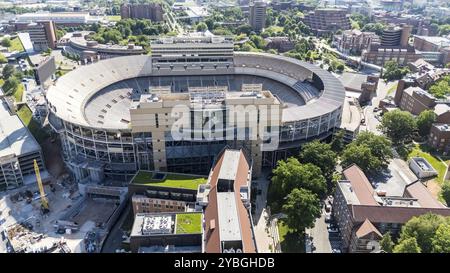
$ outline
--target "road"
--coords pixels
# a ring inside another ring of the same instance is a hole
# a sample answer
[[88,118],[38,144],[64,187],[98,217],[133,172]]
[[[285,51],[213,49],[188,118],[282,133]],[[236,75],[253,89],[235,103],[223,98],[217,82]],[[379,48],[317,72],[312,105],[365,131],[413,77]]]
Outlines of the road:
[[380,121],[376,119],[375,115],[378,114],[373,112],[373,108],[378,107],[380,101],[385,98],[388,94],[388,90],[392,87],[397,84],[397,81],[390,82],[386,83],[385,81],[380,79],[378,83],[377,94],[372,100],[370,104],[363,109],[363,112],[365,121],[365,125],[362,125],[360,128],[361,131],[369,131],[379,135],[381,135],[380,131],[377,127],[380,123]]
[[126,206],[122,213],[120,217],[110,231],[102,246],[102,253],[114,253],[118,249],[122,249],[122,241],[123,241],[122,237],[124,233],[121,229],[121,227],[123,223],[127,217],[129,212],[132,208],[131,207],[131,201],[128,201],[130,204]]
[[323,209],[321,217],[316,219],[315,226],[311,229],[307,229],[306,232],[312,239],[312,245],[316,248],[312,251],[315,253],[332,253],[332,249],[327,228],[327,224],[325,222],[325,212]]

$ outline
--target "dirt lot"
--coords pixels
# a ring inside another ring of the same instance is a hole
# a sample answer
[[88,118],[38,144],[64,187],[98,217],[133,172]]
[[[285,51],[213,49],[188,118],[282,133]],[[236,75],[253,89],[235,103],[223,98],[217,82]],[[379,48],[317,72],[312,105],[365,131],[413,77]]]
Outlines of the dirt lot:
[[73,221],[78,223],[81,226],[88,220],[92,221],[96,223],[106,223],[113,213],[117,207],[114,202],[106,201],[99,201],[91,199],[87,199],[84,203],[80,211],[75,215],[72,218]]

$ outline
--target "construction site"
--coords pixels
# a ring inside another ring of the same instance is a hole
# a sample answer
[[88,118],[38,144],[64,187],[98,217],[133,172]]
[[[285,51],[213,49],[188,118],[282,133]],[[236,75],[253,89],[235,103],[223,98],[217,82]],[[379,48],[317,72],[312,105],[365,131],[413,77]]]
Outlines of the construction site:
[[24,186],[16,190],[10,191],[0,196],[0,231],[5,242],[5,252],[28,253],[85,253],[100,252],[102,244],[107,235],[109,230],[121,211],[126,194],[126,190],[94,185],[84,185],[79,188],[68,175],[64,175],[57,179],[52,179],[43,185],[37,170],[36,175],[37,183]]

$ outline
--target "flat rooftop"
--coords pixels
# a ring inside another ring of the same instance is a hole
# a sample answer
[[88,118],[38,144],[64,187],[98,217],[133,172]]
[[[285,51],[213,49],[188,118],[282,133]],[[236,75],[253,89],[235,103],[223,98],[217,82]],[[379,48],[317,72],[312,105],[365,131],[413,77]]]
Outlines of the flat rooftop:
[[207,183],[207,177],[192,175],[190,175],[175,173],[157,172],[147,171],[139,171],[130,183],[134,184],[138,184],[148,186],[152,186],[172,188],[179,188],[184,189],[197,190],[199,185]]
[[136,214],[131,233],[132,236],[156,236],[165,235],[188,234],[202,234],[202,213],[193,212],[195,213],[140,213]]
[[0,158],[6,156],[18,156],[38,151],[40,150],[40,146],[30,132],[24,125],[20,119],[17,115],[11,115],[6,104],[7,103],[2,102],[0,106]]

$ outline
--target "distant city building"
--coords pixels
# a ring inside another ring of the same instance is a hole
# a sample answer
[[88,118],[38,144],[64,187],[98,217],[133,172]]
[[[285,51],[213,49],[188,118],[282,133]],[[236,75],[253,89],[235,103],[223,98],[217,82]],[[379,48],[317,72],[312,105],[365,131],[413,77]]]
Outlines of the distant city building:
[[130,18],[135,19],[146,19],[157,22],[163,21],[163,9],[160,3],[147,3],[145,4],[121,4],[120,10],[121,18],[124,19]]
[[373,32],[363,32],[359,30],[353,29],[355,30],[349,30],[343,31],[341,35],[334,35],[333,42],[336,46],[339,51],[348,54],[360,55],[363,50],[368,48],[371,43],[379,43],[381,38]]
[[433,213],[444,216],[450,216],[450,209],[446,207],[434,198],[426,187],[419,181],[414,182],[407,185],[400,189],[397,184],[391,185],[388,183],[398,183],[390,180],[383,190],[374,188],[362,170],[356,165],[352,165],[343,171],[344,180],[338,181],[333,202],[333,209],[335,218],[340,231],[344,251],[353,253],[362,252],[369,252],[376,251],[373,243],[381,240],[383,234],[389,232],[394,239],[398,237],[402,226],[413,217],[422,215],[428,213]]
[[54,21],[38,21],[35,23],[30,23],[27,27],[26,31],[29,33],[30,39],[33,45],[33,49],[38,52],[47,50],[48,48],[55,49],[57,40],[56,37],[56,27]]
[[387,11],[401,11],[403,8],[403,0],[381,0],[380,3],[383,9]]
[[314,32],[320,35],[323,34],[335,32],[338,30],[347,30],[351,29],[351,25],[349,17],[347,10],[334,8],[320,8],[306,14],[304,18],[304,23],[310,27]]
[[396,62],[400,65],[406,65],[410,62],[414,62],[421,57],[420,53],[415,50],[414,46],[409,44],[409,38],[411,31],[411,26],[403,25],[400,27],[395,27],[391,25],[383,31],[380,43],[371,43],[368,49],[363,51],[362,56],[362,61],[382,66],[388,61],[392,60]]
[[434,63],[445,65],[450,62],[450,39],[445,37],[435,36],[419,36],[415,35],[414,38],[414,45],[415,49],[421,51],[422,57],[425,60]]
[[86,24],[90,24],[97,23],[101,21],[100,17],[91,16],[88,12],[38,12],[34,13],[28,13],[17,15],[14,23],[18,31],[24,28],[30,23],[40,21],[53,21],[57,25],[70,27],[74,27]]
[[252,27],[253,30],[258,32],[264,29],[266,21],[267,5],[267,3],[262,1],[256,1],[249,4],[250,11],[249,18],[249,22]]
[[25,184],[34,183],[36,182],[34,167],[34,159],[38,162],[39,167],[42,172],[42,179],[49,179],[48,173],[44,171],[45,168],[41,148],[36,140],[17,115],[10,112],[8,108],[7,103],[1,100],[0,107],[0,191],[16,188]]

